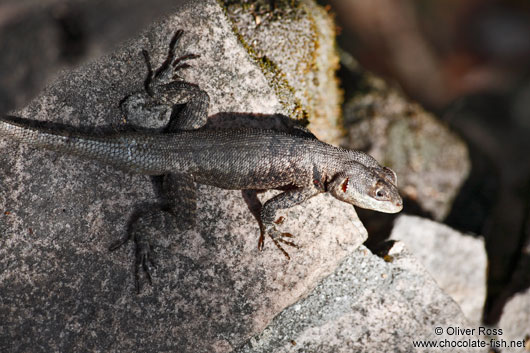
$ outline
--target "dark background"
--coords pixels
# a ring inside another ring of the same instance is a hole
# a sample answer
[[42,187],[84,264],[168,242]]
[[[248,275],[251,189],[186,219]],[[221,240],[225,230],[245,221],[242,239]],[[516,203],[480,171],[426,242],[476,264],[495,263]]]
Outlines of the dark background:
[[[466,141],[470,152],[472,170],[444,223],[465,233],[484,237],[488,256],[488,294],[484,310],[484,321],[490,325],[498,321],[504,304],[511,295],[530,287],[530,28],[530,2],[522,0],[502,1],[462,0],[411,0],[345,1],[336,0],[322,3],[335,13],[339,32],[338,42],[341,49],[353,55],[363,67],[385,77],[390,82],[400,86],[412,100],[416,100],[446,123]],[[346,101],[355,89],[355,85],[349,85],[346,71],[340,70]],[[406,207],[403,212],[426,215],[420,210]]]

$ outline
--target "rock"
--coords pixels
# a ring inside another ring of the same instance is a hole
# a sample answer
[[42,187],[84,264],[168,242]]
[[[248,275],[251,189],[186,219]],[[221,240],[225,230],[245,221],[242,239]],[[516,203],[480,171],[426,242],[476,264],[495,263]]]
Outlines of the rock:
[[186,0],[155,0],[147,2],[140,0],[117,0],[113,1],[95,0],[44,1],[39,0],[3,0],[0,5],[0,49],[2,53],[0,57],[0,113],[25,105],[33,97],[62,70],[68,69],[101,55],[114,48],[117,43],[131,37],[158,18],[164,15]]
[[347,148],[366,150],[382,164],[390,167],[397,173],[399,188],[404,196],[417,202],[423,210],[431,213],[436,220],[442,220],[448,214],[453,200],[469,173],[470,165],[467,148],[463,141],[446,126],[418,105],[407,100],[399,91],[389,86],[382,80],[362,70],[357,93],[345,103],[344,114],[345,124],[349,130]]
[[403,242],[407,248],[435,279],[439,286],[459,304],[463,312],[472,324],[476,327],[481,321],[483,308],[486,296],[486,281],[487,261],[484,240],[464,235],[442,224],[423,218],[412,216],[402,215],[396,219],[395,225],[392,231],[391,238]]
[[270,11],[270,1],[255,1],[250,4],[225,0],[227,14],[231,20],[235,31],[251,56],[258,62],[269,82],[287,110],[288,115],[299,120],[309,119],[309,129],[320,139],[329,143],[338,144],[344,133],[340,116],[340,106],[342,98],[335,75],[338,65],[338,58],[335,48],[335,26],[331,18],[322,7],[318,6],[311,0],[275,0],[275,9]]
[[[245,345],[235,351],[239,353],[279,352],[390,352],[432,352],[432,348],[417,348],[413,345],[428,341],[449,344],[483,345],[476,336],[477,330],[472,334],[456,333],[457,328],[466,329],[471,327],[455,302],[441,290],[417,260],[407,251],[402,243],[396,242],[387,255],[393,262],[387,262],[371,253],[362,245],[338,267],[333,274],[323,280],[319,284],[308,296],[289,307],[279,314],[263,332],[249,340]],[[476,352],[480,350],[465,348],[458,348],[458,352]],[[437,328],[443,331],[440,335],[434,334]]]
[[[514,295],[504,307],[501,319],[498,324],[498,328],[502,331],[502,336],[499,337],[508,343],[508,348],[504,348],[501,352],[505,353],[526,352],[530,351],[530,289],[524,292]],[[513,347],[509,346],[510,342],[515,342],[519,346]]]
[[[125,235],[128,220],[134,210],[148,207],[156,199],[148,177],[126,174],[111,167],[47,151],[39,151],[0,139],[0,317],[0,350],[12,352],[43,351],[228,352],[262,330],[276,314],[308,293],[320,279],[331,273],[343,259],[366,239],[366,232],[351,206],[323,194],[281,214],[287,219],[282,228],[295,234],[300,249],[288,249],[292,259],[289,263],[267,238],[263,253],[257,251],[258,227],[238,192],[203,186],[199,187],[198,224],[193,230],[177,234],[170,228],[161,229],[156,246],[158,269],[154,274],[154,287],[145,286],[142,294],[136,296],[133,276],[134,247],[131,243],[111,254],[107,249],[111,243]],[[169,40],[178,28],[186,29],[179,46],[179,54],[196,53],[202,56],[189,62],[194,66],[180,73],[185,80],[196,83],[211,95],[210,113],[227,112],[285,113],[285,108],[259,67],[234,35],[223,10],[215,0],[189,3],[161,23],[155,24],[138,38],[129,41],[114,53],[71,72],[66,72],[29,105],[14,115],[99,130],[119,128],[125,123],[118,106],[122,98],[142,88],[147,69],[139,52],[145,48],[150,52],[153,66],[158,66],[165,57]],[[145,121],[142,125],[155,128],[161,122]],[[269,198],[275,192],[269,192],[262,197]]]

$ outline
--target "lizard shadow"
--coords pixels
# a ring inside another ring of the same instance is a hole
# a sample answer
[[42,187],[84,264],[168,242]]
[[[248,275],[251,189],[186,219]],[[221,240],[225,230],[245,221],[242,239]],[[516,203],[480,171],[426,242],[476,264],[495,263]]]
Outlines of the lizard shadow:
[[267,129],[275,130],[285,132],[295,132],[299,131],[310,132],[305,127],[308,122],[306,121],[296,121],[283,114],[265,114],[238,112],[222,112],[209,116],[207,121],[203,128],[206,129],[233,129],[244,128]]
[[[282,114],[266,114],[235,112],[221,112],[208,117],[206,124],[200,129],[269,129],[288,133],[305,135],[309,137],[315,138],[313,134],[304,127],[307,123],[306,121],[296,121]],[[71,134],[79,134],[91,136],[102,137],[128,132],[145,132],[160,133],[162,129],[129,124],[117,125],[112,124],[96,126],[81,125],[77,126],[62,123],[25,118],[6,114],[3,118],[15,124],[28,127],[52,132],[67,136]]]

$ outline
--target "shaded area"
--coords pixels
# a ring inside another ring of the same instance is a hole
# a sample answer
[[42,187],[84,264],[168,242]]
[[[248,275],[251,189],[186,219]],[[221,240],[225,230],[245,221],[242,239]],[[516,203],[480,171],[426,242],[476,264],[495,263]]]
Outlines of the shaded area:
[[[475,151],[472,155],[475,169],[455,202],[452,212],[446,220],[448,224],[464,231],[473,232],[484,236],[489,260],[488,293],[484,314],[485,323],[492,324],[498,321],[505,301],[514,293],[530,286],[529,279],[517,274],[528,269],[524,254],[524,248],[529,238],[526,228],[530,198],[528,192],[528,181],[530,177],[530,158],[527,152],[530,148],[529,136],[530,130],[517,116],[517,111],[513,105],[518,104],[518,98],[529,87],[527,78],[507,93],[484,93],[461,99],[454,107],[450,107],[444,117],[464,136]],[[530,106],[526,108],[530,113]]]
[[108,51],[124,40],[138,33],[159,17],[170,12],[186,0],[158,0],[147,2],[139,0],[122,0],[114,1],[92,0],[88,1],[76,0],[63,1],[55,0],[42,1],[34,0],[21,2],[14,0],[0,3],[0,76],[0,112],[5,112],[22,106],[32,98],[63,69],[74,66]]

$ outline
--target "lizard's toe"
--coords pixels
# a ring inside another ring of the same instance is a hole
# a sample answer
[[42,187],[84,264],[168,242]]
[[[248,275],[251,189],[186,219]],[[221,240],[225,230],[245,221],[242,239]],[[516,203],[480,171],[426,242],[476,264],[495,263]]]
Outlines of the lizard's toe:
[[188,65],[189,67],[189,64],[182,63],[184,62],[182,61],[193,59],[200,57],[200,55],[191,53],[189,53],[176,58],[175,58],[171,64],[173,67],[175,71],[177,71],[179,66],[184,65]]
[[289,237],[289,238],[293,237],[293,235],[289,233],[281,233],[281,238],[280,236],[277,240],[282,243],[298,249],[299,247],[297,244],[291,241],[285,240],[284,237]]
[[260,236],[260,241],[258,245],[258,249],[262,250],[263,246],[263,239],[265,232],[269,236],[278,249],[290,260],[290,256],[280,244],[281,243],[295,248],[299,248],[299,246],[293,242],[283,238],[291,238],[294,236],[290,233],[285,233],[279,232],[274,226],[270,226],[263,230]]

